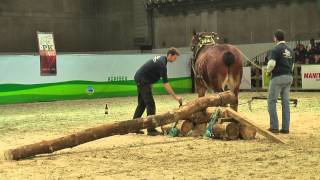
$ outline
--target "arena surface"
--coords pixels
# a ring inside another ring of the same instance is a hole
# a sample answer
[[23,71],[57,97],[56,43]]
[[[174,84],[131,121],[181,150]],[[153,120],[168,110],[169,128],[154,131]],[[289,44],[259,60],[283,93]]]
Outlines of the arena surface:
[[[210,140],[199,138],[173,138],[161,136],[154,137],[132,134],[110,137],[91,142],[69,149],[58,151],[52,154],[42,155],[19,161],[8,161],[0,160],[0,179],[120,179],[320,179],[320,92],[292,92],[290,97],[299,99],[298,108],[291,107],[291,115],[292,119],[290,135],[277,135],[289,143],[285,145],[276,144],[259,135],[255,140],[242,140],[232,141]],[[89,100],[79,100],[7,105],[0,106],[0,146],[1,158],[4,150],[44,140],[48,140],[70,134],[88,128],[111,122],[131,119],[136,105],[136,97],[123,97]],[[239,111],[263,128],[268,128],[269,121],[267,112],[266,101],[258,100],[253,102],[253,112],[249,112],[247,104],[240,106]],[[179,105],[168,95],[155,96],[158,113],[163,113]],[[244,103],[257,93],[240,92],[240,103]],[[185,101],[196,98],[196,94],[181,94]],[[109,115],[104,115],[104,109],[106,102],[109,107]],[[278,103],[278,112],[281,110]]]

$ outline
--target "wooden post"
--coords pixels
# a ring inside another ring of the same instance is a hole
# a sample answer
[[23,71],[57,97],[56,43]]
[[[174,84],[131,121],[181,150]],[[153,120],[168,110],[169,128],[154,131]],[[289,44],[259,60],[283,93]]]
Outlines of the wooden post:
[[62,149],[75,147],[81,144],[109,136],[126,134],[135,132],[142,129],[149,128],[153,128],[178,121],[186,118],[192,114],[202,110],[210,106],[226,106],[224,105],[235,103],[236,101],[234,94],[228,91],[229,92],[224,92],[211,96],[207,96],[199,98],[190,102],[176,110],[165,113],[158,115],[147,116],[146,118],[141,118],[114,123],[103,125],[97,127],[91,128],[66,136],[48,141],[44,141],[33,144],[27,145],[13,149],[8,150],[4,153],[5,159],[10,160],[17,160],[28,157],[36,155],[41,154],[51,153]]
[[236,120],[240,123],[255,129],[258,133],[273,141],[284,144],[286,144],[285,141],[284,141],[272,133],[259,127],[254,123],[252,122],[247,118],[238,113],[230,108],[226,108],[224,113],[228,116],[231,117]]

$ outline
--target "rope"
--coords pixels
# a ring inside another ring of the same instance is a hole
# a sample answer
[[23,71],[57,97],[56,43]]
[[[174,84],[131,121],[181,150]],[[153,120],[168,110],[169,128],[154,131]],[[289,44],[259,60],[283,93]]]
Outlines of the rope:
[[[245,58],[245,60],[250,62],[253,66],[262,71],[262,67],[257,64],[253,61],[248,58],[241,50],[239,50],[241,55]],[[251,112],[252,110],[252,103],[253,99],[249,100],[247,102],[238,104],[238,106],[240,106],[244,104],[248,104],[248,107]],[[259,96],[263,96],[262,93],[258,92],[257,90],[256,93],[258,93]],[[250,81],[248,80],[247,80],[244,76],[243,78],[244,80],[248,82]]]
[[213,137],[213,128],[214,124],[216,124],[218,117],[220,113],[220,109],[216,109],[211,115],[207,130],[206,131],[204,135],[204,137],[211,138]]
[[248,58],[241,50],[239,50],[241,55],[254,66],[259,69],[262,70],[262,67],[258,65],[253,61]]
[[[176,127],[178,123],[178,121],[175,121],[172,126],[169,130],[167,134],[167,132],[164,132],[162,125],[161,128],[164,135],[168,135],[172,137],[174,137],[178,136],[180,132],[179,131]],[[182,99],[180,102],[179,100],[179,109],[183,104]]]

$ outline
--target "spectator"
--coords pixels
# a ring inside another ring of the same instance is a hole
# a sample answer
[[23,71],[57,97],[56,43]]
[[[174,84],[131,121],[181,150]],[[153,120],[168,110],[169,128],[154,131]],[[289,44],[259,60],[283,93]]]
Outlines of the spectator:
[[315,48],[315,41],[313,37],[312,39],[311,37],[310,42],[307,46],[307,51],[308,51],[313,48]]
[[310,39],[310,42],[307,47],[307,64],[315,64],[315,60],[316,50],[315,41],[312,37],[312,39]]
[[315,64],[320,64],[320,42],[318,42],[316,43],[315,54],[314,58],[315,60]]
[[297,44],[296,48],[294,50],[296,62],[298,64],[304,64],[306,63],[307,53],[307,52],[303,44]]
[[320,64],[320,55],[318,54],[319,55],[315,55],[315,59],[314,64]]

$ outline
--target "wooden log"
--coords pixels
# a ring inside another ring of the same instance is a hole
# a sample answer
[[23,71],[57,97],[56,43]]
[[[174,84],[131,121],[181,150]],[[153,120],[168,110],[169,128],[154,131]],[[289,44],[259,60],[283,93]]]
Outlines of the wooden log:
[[239,125],[238,123],[230,122],[224,122],[222,123],[217,123],[212,127],[212,131],[215,138],[227,140],[235,140],[239,138]]
[[197,112],[186,118],[187,121],[190,121],[194,123],[195,124],[201,124],[209,122],[212,114],[217,110],[217,107],[209,107],[204,110]]
[[240,133],[239,135],[241,139],[247,140],[254,139],[256,135],[256,131],[257,132],[254,128],[252,128],[243,124],[240,124]]
[[217,124],[218,123],[230,122],[234,122],[239,123],[237,121],[232,118],[228,117],[221,117],[223,118],[218,118]]
[[[194,125],[191,121],[183,120],[179,120],[175,127],[178,131],[179,136],[186,136],[192,129],[193,131]],[[164,135],[165,134],[169,134],[170,129],[173,128],[173,124],[169,124],[162,127]]]
[[27,145],[13,149],[10,149],[4,152],[5,159],[10,160],[17,160],[41,154],[51,153],[62,149],[75,147],[81,144],[102,138],[114,135],[120,135],[138,131],[139,130],[147,128],[153,128],[161,126],[167,124],[175,122],[181,119],[184,119],[194,113],[202,110],[210,106],[223,106],[234,103],[236,100],[234,94],[229,91],[228,92],[224,92],[210,96],[207,96],[199,98],[190,102],[176,110],[165,113],[158,115],[147,116],[146,118],[141,118],[119,122],[103,125],[96,127],[87,129],[70,135],[55,139],[47,141],[43,141],[33,144]]
[[184,120],[182,120],[178,122],[176,126],[176,128],[177,128],[179,132],[179,136],[186,136],[192,129],[193,131],[194,125],[192,122]]
[[202,137],[205,133],[205,132],[207,129],[207,123],[203,123],[199,124],[196,124],[193,129],[193,130],[188,133],[187,136],[192,137],[200,137],[200,136]]
[[279,143],[286,144],[286,142],[278,137],[272,133],[259,127],[253,122],[251,121],[247,118],[238,113],[230,108],[225,108],[224,114],[225,114],[230,117],[231,117],[236,120],[240,123],[245,125],[254,129],[260,134],[271,140]]

